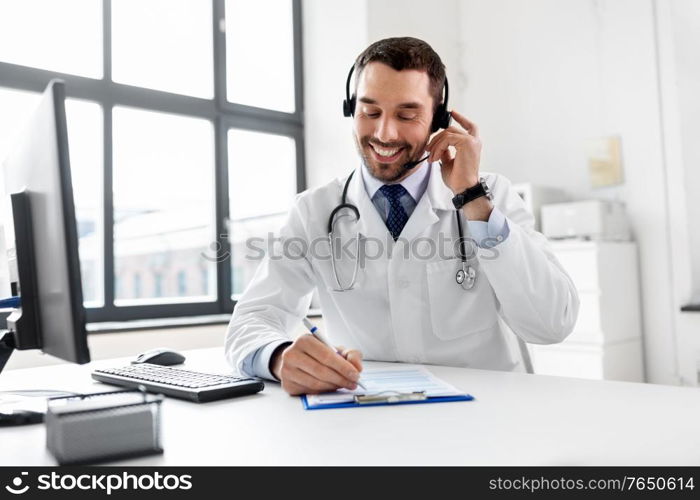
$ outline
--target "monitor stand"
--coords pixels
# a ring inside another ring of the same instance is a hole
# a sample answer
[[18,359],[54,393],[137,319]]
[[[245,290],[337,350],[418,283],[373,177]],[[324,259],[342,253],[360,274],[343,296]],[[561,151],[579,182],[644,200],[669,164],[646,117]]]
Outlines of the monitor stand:
[[[33,390],[22,390],[0,391],[0,427],[34,424],[43,422],[44,418],[44,412],[35,408],[40,399],[46,401],[48,398],[75,395],[76,393],[66,391],[54,390]],[[15,343],[14,332],[7,330],[0,330],[0,374],[15,349]],[[31,409],[15,409],[14,411],[7,413],[2,410],[3,399],[7,399],[8,395],[10,400],[19,397],[36,399],[37,403],[30,404]]]
[[[43,413],[30,410],[15,410],[9,413],[0,412],[0,427],[39,423],[43,421]],[[15,348],[15,341],[13,332],[6,330],[0,330],[0,371],[1,373],[8,360]],[[2,402],[2,398],[0,395],[0,402]]]

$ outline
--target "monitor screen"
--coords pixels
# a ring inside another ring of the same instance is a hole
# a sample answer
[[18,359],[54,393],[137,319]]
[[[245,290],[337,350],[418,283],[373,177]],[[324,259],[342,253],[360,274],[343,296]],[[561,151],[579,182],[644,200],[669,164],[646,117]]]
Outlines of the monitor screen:
[[[16,313],[32,316],[17,323],[15,335],[17,349],[38,347],[48,354],[76,363],[87,363],[90,359],[87,343],[78,251],[78,240],[70,168],[65,110],[65,87],[63,82],[55,79],[48,84],[37,109],[2,165],[7,202],[6,207],[12,207],[12,217],[5,217],[7,245],[15,247],[22,309]],[[10,315],[7,326],[12,328]],[[23,329],[22,324],[32,326]]]

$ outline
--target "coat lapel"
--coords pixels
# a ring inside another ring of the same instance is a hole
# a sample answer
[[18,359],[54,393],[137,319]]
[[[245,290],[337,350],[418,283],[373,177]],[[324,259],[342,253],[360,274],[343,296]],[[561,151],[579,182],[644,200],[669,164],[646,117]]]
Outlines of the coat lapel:
[[440,211],[451,210],[455,210],[451,203],[452,193],[443,182],[439,162],[429,165],[430,170],[427,188],[406,224],[401,234],[401,238],[411,241],[425,232],[428,227],[436,223],[440,218]]
[[354,172],[348,191],[348,201],[358,207],[360,213],[359,230],[363,236],[383,239],[388,232],[385,224],[368,195],[362,177],[362,164],[359,165]]

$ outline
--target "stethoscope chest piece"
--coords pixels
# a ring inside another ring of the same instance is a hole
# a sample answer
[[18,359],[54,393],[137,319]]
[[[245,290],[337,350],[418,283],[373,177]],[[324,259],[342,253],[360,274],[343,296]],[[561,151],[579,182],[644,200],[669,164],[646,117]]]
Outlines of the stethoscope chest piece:
[[462,268],[457,271],[456,276],[456,281],[463,289],[468,290],[472,289],[474,287],[476,279],[476,271],[472,266],[468,265],[464,262],[462,262]]

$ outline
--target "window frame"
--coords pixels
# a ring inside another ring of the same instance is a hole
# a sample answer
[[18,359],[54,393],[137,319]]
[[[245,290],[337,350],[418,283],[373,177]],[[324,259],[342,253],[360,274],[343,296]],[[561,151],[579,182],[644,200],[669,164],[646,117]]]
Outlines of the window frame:
[[113,162],[112,111],[115,106],[123,106],[152,111],[163,112],[209,120],[214,128],[215,232],[220,255],[230,255],[231,250],[227,235],[227,220],[229,216],[228,159],[228,129],[233,128],[284,135],[294,139],[296,146],[296,168],[297,192],[303,191],[306,187],[304,139],[302,35],[301,0],[292,0],[292,10],[294,57],[295,112],[290,113],[233,103],[227,100],[226,71],[225,0],[212,0],[212,14],[214,85],[214,98],[206,99],[112,82],[111,31],[111,0],[102,0],[103,46],[103,74],[101,79],[96,79],[7,63],[0,61],[0,87],[42,93],[50,79],[59,78],[66,82],[66,97],[95,102],[103,108],[103,254],[104,306],[86,308],[88,322],[119,321],[231,313],[235,305],[232,295],[232,271],[229,259],[220,259],[216,265],[217,286],[215,300],[206,302],[199,301],[115,306],[113,187]]

